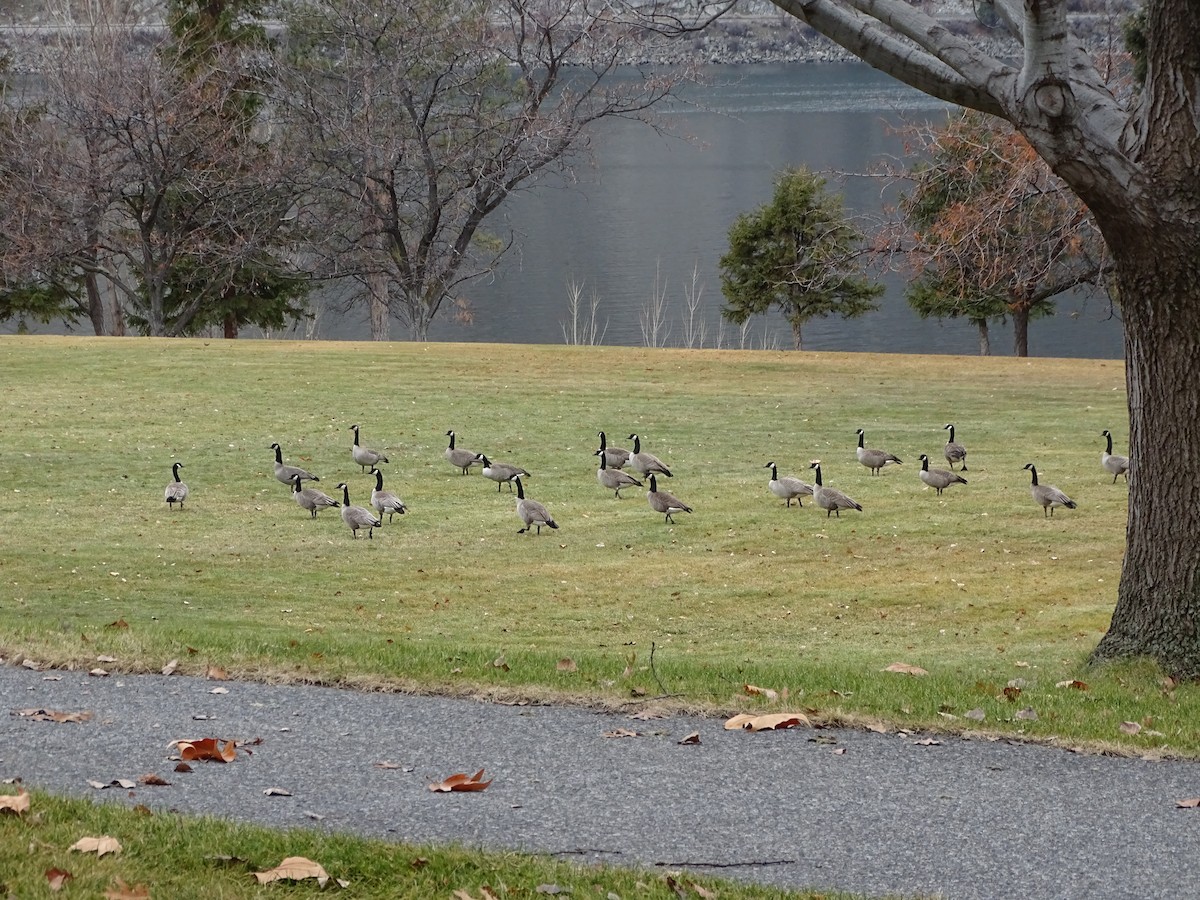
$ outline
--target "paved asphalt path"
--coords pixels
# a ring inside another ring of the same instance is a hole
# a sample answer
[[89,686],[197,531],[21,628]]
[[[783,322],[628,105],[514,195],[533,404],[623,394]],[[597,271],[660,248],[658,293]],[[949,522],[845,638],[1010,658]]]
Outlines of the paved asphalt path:
[[[1200,810],[1176,809],[1176,800],[1200,796],[1200,765],[1079,755],[1042,747],[946,737],[940,744],[921,744],[922,736],[804,729],[754,734],[724,731],[721,720],[680,717],[646,720],[569,708],[492,705],[471,701],[157,676],[90,677],[81,672],[40,672],[0,665],[0,776],[58,793],[255,822],[274,827],[307,827],[412,842],[455,841],[470,845],[547,853],[584,863],[680,868],[781,886],[959,898],[1179,898],[1200,896],[1195,867],[1200,844]],[[262,741],[231,764],[198,763],[191,774],[176,774],[166,745],[174,739],[202,737]],[[434,794],[426,786],[451,774],[481,769],[495,782],[481,794]],[[9,712],[33,707],[94,713],[85,725],[32,721]],[[96,790],[87,781],[135,780],[148,773],[160,774],[171,786]],[[605,738],[616,729],[637,730],[639,737]],[[678,744],[691,731],[700,731],[700,745]],[[292,796],[266,796],[271,787],[285,788]]]

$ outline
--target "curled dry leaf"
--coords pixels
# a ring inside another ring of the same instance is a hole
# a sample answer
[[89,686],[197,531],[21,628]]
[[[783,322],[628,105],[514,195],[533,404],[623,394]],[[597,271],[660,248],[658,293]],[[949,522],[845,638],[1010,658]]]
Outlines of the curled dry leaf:
[[94,780],[88,780],[88,784],[95,789],[100,790],[115,787],[128,790],[132,790],[136,788],[136,782],[128,779],[114,779],[109,782],[105,783]]
[[143,885],[130,886],[120,878],[116,876],[114,885],[103,894],[104,900],[149,900],[150,896],[149,886]]
[[67,849],[86,853],[95,852],[99,858],[108,853],[120,853],[122,848],[119,842],[111,836],[102,836],[98,837],[83,837]]
[[164,665],[160,673],[165,676],[171,676],[176,670],[179,663],[178,659],[173,659]]
[[1126,721],[1120,724],[1119,729],[1121,733],[1128,735],[1135,735],[1141,732],[1142,727],[1138,722]]
[[9,812],[20,815],[26,812],[30,809],[30,795],[23,788],[17,795],[0,795],[0,812]]
[[778,694],[774,689],[760,687],[750,684],[744,684],[744,692],[749,695],[754,696],[761,696],[769,702],[774,702],[778,700]]
[[1086,691],[1090,688],[1086,683],[1079,680],[1064,680],[1056,683],[1056,688],[1069,688],[1082,691]]
[[37,721],[47,721],[59,723],[83,723],[88,721],[94,716],[91,711],[68,712],[49,710],[42,708],[29,708],[11,711],[12,715]]
[[107,670],[98,667],[90,670],[88,674],[93,677],[106,677],[110,674]]
[[640,736],[640,733],[634,730],[621,728],[602,733],[604,738],[630,738]]
[[925,738],[914,741],[914,745],[923,746],[939,746],[943,744],[943,741],[935,738]]
[[266,796],[292,796],[292,792],[280,787],[270,787],[263,790],[263,794]]
[[664,718],[667,716],[667,712],[661,708],[657,707],[648,707],[630,716],[631,719],[643,721],[648,720]]
[[206,738],[197,740],[176,740],[169,743],[168,748],[174,747],[178,749],[181,761],[214,761],[227,763],[233,761],[236,756],[236,748],[235,741],[216,738]]
[[1200,797],[1195,797],[1176,801],[1176,808],[1185,808],[1189,809],[1200,808]]
[[229,676],[226,670],[219,666],[209,665],[206,670],[206,677],[211,680],[228,680]]
[[[757,732],[771,730],[782,730],[800,726],[812,727],[810,720],[803,713],[777,713],[751,717],[741,723],[740,729],[749,732]],[[729,727],[727,722],[725,727]]]
[[67,871],[56,868],[45,869],[44,874],[47,880],[49,888],[51,892],[59,892],[64,886],[66,881],[73,878],[73,874]]
[[330,877],[321,865],[304,857],[290,857],[285,859],[275,868],[261,872],[255,872],[254,875],[260,885],[279,880],[296,880],[315,879],[320,887],[324,887]]
[[894,662],[883,669],[882,671],[887,672],[911,675],[912,676],[923,676],[928,675],[928,671],[918,666],[913,665],[901,662]]
[[181,761],[174,767],[174,771],[178,773],[189,773],[193,772],[193,768],[187,763]]
[[457,773],[450,776],[441,782],[429,785],[428,790],[435,792],[471,792],[484,790],[491,784],[493,780],[481,781],[484,771],[480,769],[473,775],[468,776],[464,773]]
[[700,733],[697,731],[693,731],[677,742],[681,745],[699,745],[701,742]]
[[149,786],[170,786],[170,783],[158,775],[153,773],[148,773],[138,778],[138,783]]
[[724,730],[741,730],[744,724],[755,718],[755,715],[745,714],[738,714],[727,720],[724,724]]

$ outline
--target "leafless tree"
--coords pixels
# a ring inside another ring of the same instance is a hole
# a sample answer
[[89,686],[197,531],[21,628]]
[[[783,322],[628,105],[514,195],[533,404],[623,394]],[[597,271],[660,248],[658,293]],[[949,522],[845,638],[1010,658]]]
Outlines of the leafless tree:
[[312,250],[322,261],[321,274],[345,276],[358,286],[353,294],[369,303],[372,339],[387,339],[389,313],[396,316],[416,339],[426,339],[431,324],[449,299],[459,316],[470,316],[467,283],[492,271],[514,239],[494,223],[504,199],[553,175],[569,177],[574,155],[587,149],[592,127],[608,117],[643,118],[686,77],[685,71],[617,73],[622,63],[639,58],[638,47],[661,36],[616,13],[620,5],[603,0],[420,0],[398,6],[383,0],[301,0],[289,10],[290,55],[279,95],[290,99],[290,115],[301,145],[314,158],[314,209],[328,226]]

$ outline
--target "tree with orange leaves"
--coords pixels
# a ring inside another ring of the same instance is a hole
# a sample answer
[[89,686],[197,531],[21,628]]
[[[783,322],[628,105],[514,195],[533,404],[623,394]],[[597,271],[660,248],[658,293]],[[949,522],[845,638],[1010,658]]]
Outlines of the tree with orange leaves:
[[941,126],[927,125],[912,130],[921,159],[908,173],[915,186],[899,202],[907,239],[900,242],[914,277],[907,290],[908,303],[923,317],[966,318],[979,328],[981,353],[988,353],[987,323],[1011,317],[1014,327],[1014,354],[1028,356],[1030,319],[1054,314],[1054,297],[1075,287],[1101,283],[1108,267],[1104,241],[1086,207],[1047,166],[1018,132],[1001,120],[966,110]]

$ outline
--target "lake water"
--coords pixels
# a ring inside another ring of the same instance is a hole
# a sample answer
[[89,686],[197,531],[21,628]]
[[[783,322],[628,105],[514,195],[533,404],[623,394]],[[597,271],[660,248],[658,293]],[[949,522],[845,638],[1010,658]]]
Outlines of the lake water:
[[[642,317],[657,288],[665,296],[664,345],[688,346],[684,320],[694,272],[700,292],[695,322],[703,322],[703,346],[791,348],[791,331],[779,315],[756,321],[746,333],[722,320],[718,260],[726,250],[728,230],[737,215],[770,201],[775,174],[790,165],[828,173],[830,189],[843,189],[847,211],[869,217],[881,210],[882,179],[842,173],[867,173],[889,157],[903,162],[903,141],[892,130],[904,122],[944,115],[948,107],[860,63],[711,67],[704,85],[688,89],[691,102],[660,112],[673,137],[661,135],[638,123],[602,122],[593,142],[593,160],[577,168],[578,184],[570,188],[541,186],[513,197],[502,211],[520,240],[493,279],[468,286],[466,293],[475,314],[472,325],[460,325],[445,315],[431,328],[431,340],[562,344],[568,315],[568,283],[581,284],[585,309],[594,295],[602,344],[644,345]],[[903,280],[891,275],[879,310],[854,320],[814,320],[804,329],[804,349],[966,354],[978,353],[978,332],[966,323],[918,319],[903,299]],[[1080,297],[1060,301],[1058,315],[1030,323],[1030,352],[1035,356],[1122,357],[1122,329],[1103,300]],[[319,338],[364,339],[370,336],[363,313],[325,311],[314,329]],[[1012,353],[1011,328],[992,328],[992,353]],[[394,322],[392,337],[407,340],[407,331]]]

